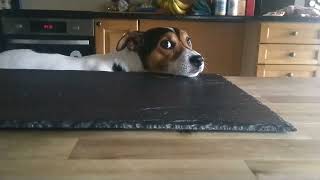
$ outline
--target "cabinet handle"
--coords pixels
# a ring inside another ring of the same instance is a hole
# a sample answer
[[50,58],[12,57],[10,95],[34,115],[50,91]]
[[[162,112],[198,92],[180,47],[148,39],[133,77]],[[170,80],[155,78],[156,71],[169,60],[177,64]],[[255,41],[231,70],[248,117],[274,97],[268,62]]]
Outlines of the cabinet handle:
[[295,52],[291,52],[290,54],[289,52],[289,56],[293,58],[296,57],[297,54]]
[[102,25],[102,22],[99,21],[95,24],[99,27],[103,26]]
[[319,63],[320,62],[319,59],[320,61],[319,55],[319,51],[318,49],[315,53],[315,58],[318,62]]
[[287,77],[294,77],[294,73],[289,73],[288,72]]
[[290,35],[293,36],[298,36],[299,34],[299,32],[297,31],[293,31],[295,32],[291,32]]

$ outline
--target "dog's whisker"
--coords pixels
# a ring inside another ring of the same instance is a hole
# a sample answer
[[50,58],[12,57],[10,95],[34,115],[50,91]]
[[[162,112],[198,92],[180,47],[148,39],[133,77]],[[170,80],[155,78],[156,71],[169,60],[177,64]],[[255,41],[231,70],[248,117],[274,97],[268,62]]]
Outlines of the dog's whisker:
[[207,64],[204,64],[204,69],[207,70],[208,70],[208,68]]
[[207,69],[208,63],[204,61],[204,69]]

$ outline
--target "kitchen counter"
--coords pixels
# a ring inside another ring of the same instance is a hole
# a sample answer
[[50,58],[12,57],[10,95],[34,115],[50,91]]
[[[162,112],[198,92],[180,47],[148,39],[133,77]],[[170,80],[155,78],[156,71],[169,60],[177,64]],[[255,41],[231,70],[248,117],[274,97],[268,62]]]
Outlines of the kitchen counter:
[[147,13],[114,13],[99,12],[79,11],[64,11],[42,10],[17,10],[19,11],[2,10],[0,12],[0,16],[4,16],[11,17],[9,16],[20,17],[28,17],[32,18],[39,17],[45,17],[68,18],[101,18],[124,19],[146,19],[169,20],[180,20],[191,21],[214,22],[235,22],[258,21],[273,21],[278,22],[276,21],[283,22],[310,22],[315,23],[320,22],[320,18],[313,18],[291,17],[268,17],[264,16],[256,17],[234,16],[174,16],[157,14]]
[[177,133],[146,131],[145,132],[125,131],[0,131],[0,179],[28,180],[41,179],[116,179],[182,179],[186,180],[203,179],[315,179],[320,178],[320,94],[320,79],[293,79],[289,78],[277,79],[264,79],[241,77],[227,77],[234,83],[252,95],[256,97],[288,121],[297,127],[297,132],[282,134],[228,133]]

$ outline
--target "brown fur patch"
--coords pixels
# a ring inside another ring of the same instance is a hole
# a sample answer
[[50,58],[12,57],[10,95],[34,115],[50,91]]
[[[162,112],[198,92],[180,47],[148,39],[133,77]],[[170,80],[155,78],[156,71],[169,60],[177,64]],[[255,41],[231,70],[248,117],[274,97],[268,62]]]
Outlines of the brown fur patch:
[[133,51],[137,51],[139,47],[142,43],[142,37],[143,33],[137,31],[133,31],[131,32],[125,33],[118,42],[116,49],[118,51],[120,51],[127,47],[129,50]]
[[[163,35],[159,41],[156,48],[152,51],[150,55],[146,58],[149,71],[158,72],[162,72],[167,70],[169,62],[172,62],[178,59],[178,58],[181,54],[186,48],[191,49],[192,45],[188,44],[187,40],[189,37],[187,33],[185,31],[181,30],[180,32],[179,30],[179,34],[173,33],[175,32],[169,32]],[[175,47],[171,49],[165,49],[161,47],[160,43],[165,40],[168,40],[174,43],[175,43]]]

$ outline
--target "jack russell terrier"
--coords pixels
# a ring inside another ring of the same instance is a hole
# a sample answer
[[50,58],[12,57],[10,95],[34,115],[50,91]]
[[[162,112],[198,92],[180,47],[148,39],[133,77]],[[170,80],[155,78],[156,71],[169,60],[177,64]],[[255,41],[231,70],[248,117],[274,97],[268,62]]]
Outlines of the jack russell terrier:
[[125,34],[119,41],[116,48],[117,51],[104,55],[92,55],[79,58],[55,54],[37,53],[31,50],[23,49],[6,51],[0,54],[0,69],[31,69],[54,70],[76,70],[99,71],[104,71],[145,72],[151,72],[172,74],[190,77],[195,77],[204,70],[204,59],[199,53],[192,49],[191,39],[186,31],[171,27],[167,28],[160,27],[147,30],[146,32],[133,31]]

